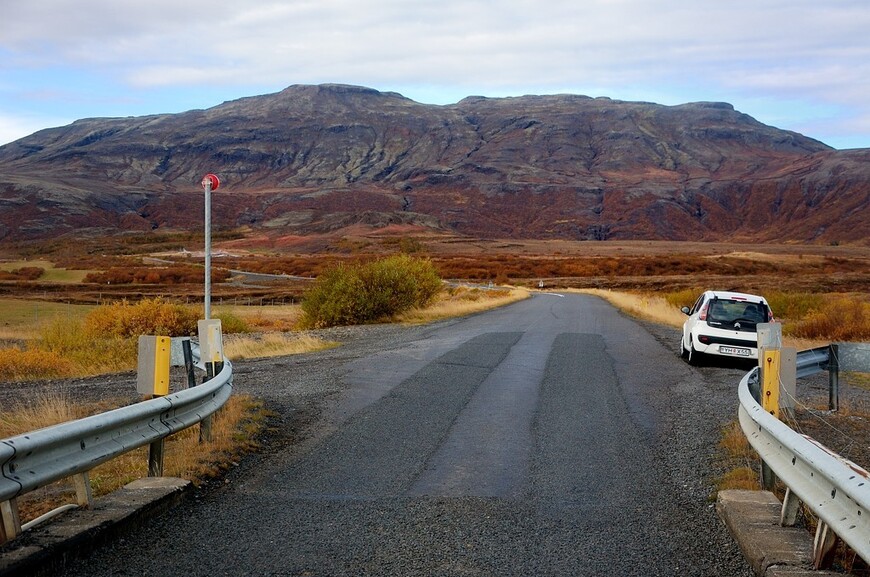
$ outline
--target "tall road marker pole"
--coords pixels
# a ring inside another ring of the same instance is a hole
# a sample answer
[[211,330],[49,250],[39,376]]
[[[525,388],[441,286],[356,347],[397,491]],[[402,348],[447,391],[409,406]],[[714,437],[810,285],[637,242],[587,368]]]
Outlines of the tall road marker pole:
[[211,192],[218,189],[220,185],[220,179],[215,175],[210,173],[204,176],[201,183],[205,192],[205,229],[204,233],[205,239],[205,277],[204,300],[204,318],[207,320],[211,318],[211,300],[210,296],[211,292]]

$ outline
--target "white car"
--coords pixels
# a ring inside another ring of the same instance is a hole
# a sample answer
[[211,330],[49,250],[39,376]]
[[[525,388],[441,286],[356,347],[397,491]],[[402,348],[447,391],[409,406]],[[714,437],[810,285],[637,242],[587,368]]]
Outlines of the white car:
[[689,318],[684,322],[680,349],[682,357],[693,365],[698,365],[705,355],[716,355],[740,359],[758,359],[757,335],[756,328],[758,323],[773,322],[773,315],[766,300],[761,296],[734,292],[714,291],[706,291],[697,300],[691,309],[687,306],[681,309]]

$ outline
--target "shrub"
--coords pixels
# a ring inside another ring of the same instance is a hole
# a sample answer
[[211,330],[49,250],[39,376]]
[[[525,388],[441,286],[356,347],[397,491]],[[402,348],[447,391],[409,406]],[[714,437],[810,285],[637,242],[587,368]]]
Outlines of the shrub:
[[803,319],[812,313],[823,308],[826,298],[823,294],[803,293],[789,293],[778,291],[767,293],[765,296],[775,317],[779,320],[783,319],[798,320]]
[[685,306],[692,307],[694,303],[702,293],[704,289],[684,289],[679,291],[665,293],[663,296],[668,303],[669,304],[679,309]]
[[870,303],[847,297],[841,297],[828,302],[820,309],[810,313],[802,320],[788,326],[786,332],[790,335],[803,338],[820,339],[835,341],[861,341],[870,338]]
[[48,378],[58,378],[68,376],[73,372],[73,363],[56,352],[46,352],[35,350],[28,350],[24,351],[14,348],[0,350],[0,381],[17,381]]
[[199,311],[193,307],[171,303],[159,298],[143,300],[133,305],[125,301],[104,305],[93,310],[85,317],[84,330],[93,337],[109,337],[130,338],[142,335],[187,336],[196,333]]
[[399,314],[415,307],[422,307],[430,304],[441,288],[441,282],[431,262],[426,259],[415,259],[406,255],[400,255],[364,264],[352,265],[339,265],[327,271],[319,277],[314,287],[305,294],[302,304],[304,327],[321,327],[367,323]]
[[8,271],[4,271],[0,270],[0,280],[23,281],[31,281],[39,279],[45,272],[43,268],[39,267],[21,267],[21,268]]
[[[125,370],[135,367],[137,354],[137,338],[121,338],[110,335],[96,335],[84,329],[84,321],[60,317],[43,327],[39,339],[33,352],[39,354],[58,355],[72,363],[74,375],[84,375]],[[73,376],[71,375],[55,375],[59,376]]]
[[230,312],[223,311],[215,314],[213,316],[221,321],[221,330],[223,334],[242,333],[246,333],[251,332],[249,324],[242,318]]
[[[201,283],[204,279],[204,269],[191,265],[175,265],[168,267],[112,267],[105,271],[88,273],[83,282],[105,284],[167,284],[172,285]],[[227,269],[213,268],[211,272],[211,281],[217,283],[226,281],[231,275]]]
[[197,331],[198,312],[196,308],[170,303],[159,298],[143,300],[133,305],[125,301],[97,307],[82,320],[60,317],[43,327],[32,354],[37,355],[55,355],[67,360],[70,365],[68,374],[44,374],[34,378],[46,378],[75,375],[83,375],[128,370],[136,366],[139,335],[187,336]]

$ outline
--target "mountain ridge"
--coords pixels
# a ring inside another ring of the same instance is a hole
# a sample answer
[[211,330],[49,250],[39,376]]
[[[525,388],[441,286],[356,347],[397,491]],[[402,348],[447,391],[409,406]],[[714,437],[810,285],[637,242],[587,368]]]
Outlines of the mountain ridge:
[[201,194],[193,200],[203,173],[219,173],[224,184],[213,196],[217,228],[245,227],[270,235],[301,235],[336,231],[356,223],[375,228],[397,222],[469,236],[491,237],[590,239],[726,240],[765,242],[868,242],[870,148],[839,152],[815,139],[762,124],[725,102],[700,102],[670,106],[564,94],[493,98],[470,96],[450,105],[423,105],[401,95],[363,87],[332,85],[294,85],[274,94],[246,97],[201,110],[136,117],[79,119],[68,126],[43,130],[0,148],[0,241],[125,231],[201,229]]

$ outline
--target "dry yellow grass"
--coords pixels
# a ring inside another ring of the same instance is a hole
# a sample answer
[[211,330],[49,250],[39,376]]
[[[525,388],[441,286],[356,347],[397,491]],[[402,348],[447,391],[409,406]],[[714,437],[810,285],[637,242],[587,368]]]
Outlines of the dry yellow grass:
[[289,331],[297,327],[302,314],[301,305],[248,306],[240,305],[222,305],[215,308],[217,316],[225,312],[236,316],[244,321],[253,331]]
[[735,251],[720,255],[714,255],[707,258],[718,258],[725,257],[740,258],[760,262],[768,262],[777,264],[786,263],[817,263],[824,262],[826,257],[822,255],[788,254],[774,254],[746,251]]
[[87,410],[72,404],[66,395],[58,394],[54,395],[41,395],[31,402],[6,408],[0,414],[0,439],[82,417],[88,415]]
[[234,335],[225,337],[224,353],[230,360],[237,360],[281,356],[313,352],[339,346],[338,342],[326,341],[317,337],[305,334],[266,333],[258,336],[246,335]]
[[530,293],[524,289],[492,290],[469,289],[460,287],[460,288],[442,292],[433,304],[423,309],[414,309],[398,316],[396,321],[407,324],[419,324],[476,313],[492,309],[519,301],[529,297]]
[[749,443],[739,423],[735,421],[723,428],[722,437],[720,442],[720,446],[723,450],[729,459],[740,460],[748,463],[756,459],[756,455],[754,450]]
[[678,308],[670,304],[663,297],[652,295],[647,295],[616,291],[596,289],[572,289],[571,292],[577,292],[594,295],[604,299],[621,310],[636,317],[674,327],[682,327],[686,317]]
[[718,479],[716,486],[716,491],[731,490],[748,490],[757,491],[761,489],[760,482],[759,473],[751,468],[744,466],[731,470]]
[[753,490],[760,490],[760,482],[758,468],[758,457],[754,450],[749,443],[739,423],[735,420],[723,428],[722,435],[719,445],[729,471],[718,479],[716,485],[717,491],[732,489]]
[[[665,298],[658,296],[597,289],[569,289],[569,292],[577,292],[599,296],[624,312],[635,317],[677,328],[682,328],[686,316],[675,306],[669,303]],[[795,347],[799,351],[827,345],[830,341],[789,336],[783,336],[783,346]]]

